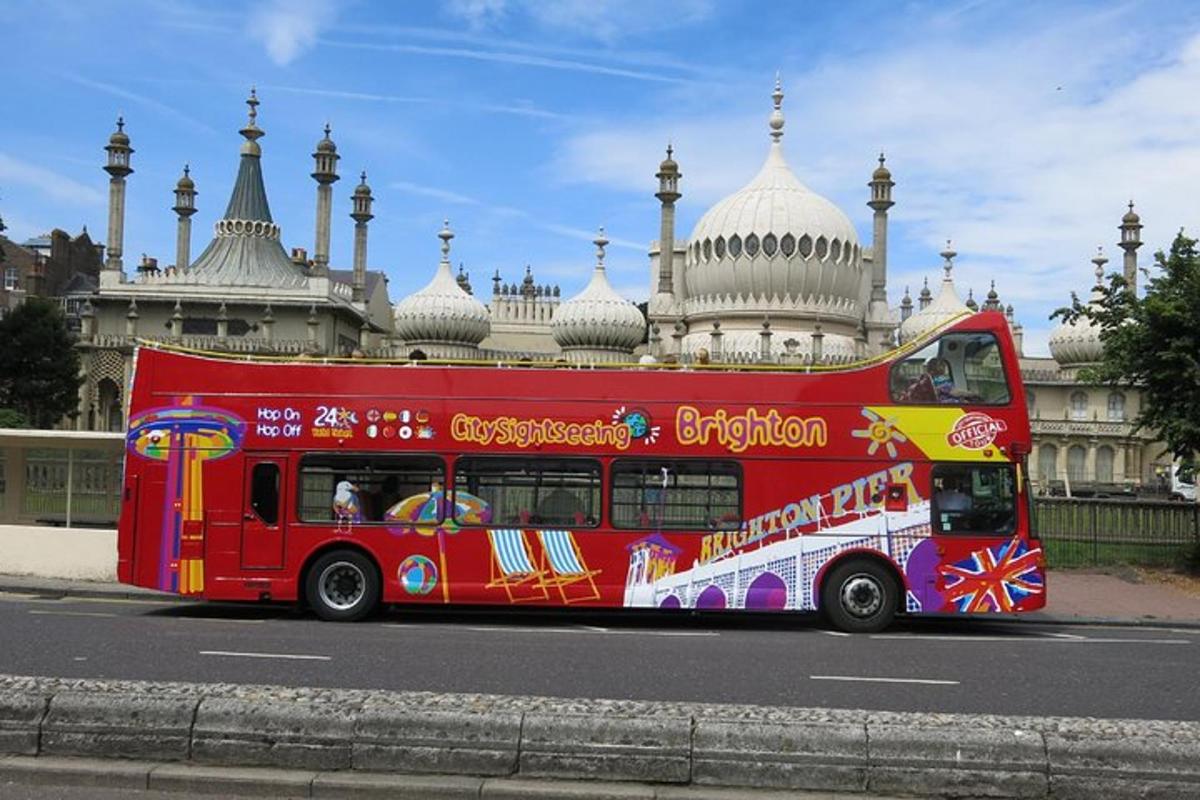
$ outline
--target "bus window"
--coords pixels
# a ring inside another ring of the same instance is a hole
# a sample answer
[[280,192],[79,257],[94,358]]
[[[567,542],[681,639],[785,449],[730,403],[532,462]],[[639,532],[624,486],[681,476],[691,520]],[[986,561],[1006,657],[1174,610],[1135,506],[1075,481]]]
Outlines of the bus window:
[[[462,457],[455,462],[455,491],[465,491],[481,499],[490,509],[490,524],[521,526],[526,525],[575,527],[594,527],[599,524],[601,471],[600,463],[595,460],[529,457]],[[474,519],[458,518],[462,524],[472,524]],[[456,506],[456,514],[466,513]]]
[[932,478],[933,487],[932,514],[935,531],[940,533],[980,535],[1010,535],[1016,530],[1017,512],[1014,468],[1007,464],[938,464],[933,467]]
[[741,523],[741,471],[737,462],[698,460],[617,460],[612,465],[612,524],[617,529],[737,529]]
[[405,456],[362,454],[305,455],[300,464],[299,518],[306,522],[352,521],[358,523],[389,522],[388,513],[406,498],[440,489],[445,480],[445,468],[442,459],[431,456]]
[[1011,397],[1003,366],[999,344],[991,333],[952,333],[943,336],[893,365],[890,376],[892,402],[911,404],[932,404],[936,403],[998,405],[1008,404]]
[[274,525],[278,522],[279,512],[279,499],[280,471],[279,464],[265,462],[254,465],[251,477],[251,507],[261,520],[268,525]]

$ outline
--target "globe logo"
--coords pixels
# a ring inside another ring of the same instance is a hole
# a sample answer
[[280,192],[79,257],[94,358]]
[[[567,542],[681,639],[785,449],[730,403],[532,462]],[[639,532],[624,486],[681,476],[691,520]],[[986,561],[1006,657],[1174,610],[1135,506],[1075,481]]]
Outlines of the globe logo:
[[421,555],[410,555],[400,565],[398,569],[398,579],[403,589],[410,595],[427,595],[437,586],[438,577],[437,566],[428,558]]

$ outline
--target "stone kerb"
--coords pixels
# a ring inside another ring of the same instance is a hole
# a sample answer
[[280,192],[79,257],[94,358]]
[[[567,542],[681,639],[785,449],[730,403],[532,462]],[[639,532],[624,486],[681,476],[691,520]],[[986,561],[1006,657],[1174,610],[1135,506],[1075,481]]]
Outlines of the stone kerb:
[[176,762],[204,769],[245,767],[300,770],[331,775],[420,774],[509,778],[530,783],[564,779],[663,793],[669,785],[707,786],[717,793],[749,788],[995,798],[1200,798],[1200,723],[893,713],[863,711],[446,694],[39,678],[0,676],[0,761],[53,762],[56,757]]
[[367,701],[359,714],[354,732],[353,761],[355,769],[386,772],[439,773],[501,776],[516,773],[523,715],[520,711],[496,706],[477,697],[468,696],[456,707],[439,703],[436,696],[407,696],[380,692],[378,697]]

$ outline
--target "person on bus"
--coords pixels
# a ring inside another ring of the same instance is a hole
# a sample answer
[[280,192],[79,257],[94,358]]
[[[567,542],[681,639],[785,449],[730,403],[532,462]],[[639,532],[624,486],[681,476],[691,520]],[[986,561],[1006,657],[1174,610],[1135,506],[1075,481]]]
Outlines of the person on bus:
[[966,512],[972,509],[973,503],[971,495],[963,490],[961,479],[957,476],[946,476],[941,479],[941,487],[936,495],[936,499],[939,512],[952,512],[957,513]]
[[944,403],[953,402],[960,398],[950,374],[949,363],[942,357],[933,357],[926,362],[924,370],[900,396],[900,402],[921,403]]

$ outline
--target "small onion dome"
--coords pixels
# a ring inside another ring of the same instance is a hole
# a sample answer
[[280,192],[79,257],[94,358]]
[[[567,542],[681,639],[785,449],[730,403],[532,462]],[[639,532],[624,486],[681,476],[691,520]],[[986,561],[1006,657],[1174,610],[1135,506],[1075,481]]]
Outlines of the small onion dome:
[[885,157],[883,153],[880,153],[879,160],[879,165],[874,171],[872,175],[872,181],[886,181],[891,180],[892,176],[889,169],[885,165]]
[[127,146],[130,144],[130,137],[123,131],[124,123],[123,117],[118,117],[117,122],[117,130],[111,134],[109,141],[110,145]]
[[316,151],[319,153],[336,153],[337,149],[334,141],[330,138],[331,128],[328,122],[324,128],[324,137],[316,144]]
[[629,353],[642,342],[646,323],[642,314],[633,303],[620,296],[609,284],[604,267],[604,248],[608,243],[602,227],[595,242],[597,249],[597,263],[590,282],[578,295],[562,303],[555,313],[551,325],[553,339],[564,349],[586,349],[616,351]]
[[1140,223],[1140,217],[1134,210],[1134,205],[1131,200],[1128,207],[1130,209],[1122,216],[1122,222],[1126,224],[1136,224]]
[[[1100,336],[1101,328],[1094,320],[1088,317],[1081,317],[1072,322],[1062,321],[1050,334],[1048,344],[1052,357],[1062,366],[1074,366],[1099,362],[1103,355],[1103,348]],[[1096,307],[1101,299],[1101,286],[1103,279],[1103,267],[1108,262],[1101,252],[1094,258],[1096,281],[1089,304]]]
[[476,346],[490,333],[490,316],[486,306],[459,286],[452,272],[449,259],[450,241],[454,235],[446,222],[438,235],[442,240],[442,259],[432,280],[422,289],[399,302],[394,309],[395,334],[408,343],[430,342]]
[[901,323],[900,330],[900,342],[906,343],[936,328],[965,313],[970,313],[970,309],[960,299],[955,288],[951,274],[953,269],[953,259],[956,254],[949,246],[947,241],[947,249],[941,253],[946,262],[943,266],[944,276],[939,294],[925,308],[917,312]]
[[176,186],[177,190],[189,191],[195,189],[195,183],[190,177],[190,169],[188,165],[185,165],[182,175],[178,181]]
[[[355,187],[353,195],[356,197],[371,196],[371,190],[366,181],[366,174],[363,170],[360,177],[360,183]],[[451,233],[449,238],[453,238],[453,233]],[[446,232],[448,229],[444,229]]]
[[660,172],[673,172],[678,171],[678,164],[673,158],[673,148],[671,144],[668,144],[666,152],[666,157],[660,164]]

